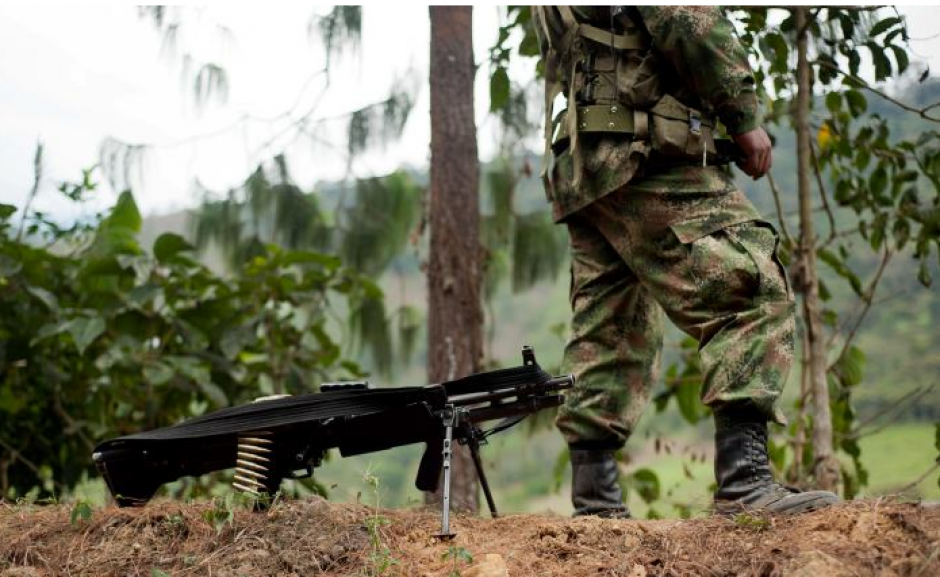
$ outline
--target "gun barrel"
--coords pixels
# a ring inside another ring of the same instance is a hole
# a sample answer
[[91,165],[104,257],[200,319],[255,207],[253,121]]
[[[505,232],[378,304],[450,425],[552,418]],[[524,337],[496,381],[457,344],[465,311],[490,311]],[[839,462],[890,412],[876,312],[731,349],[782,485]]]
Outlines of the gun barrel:
[[448,398],[448,403],[458,406],[466,406],[509,398],[530,395],[543,395],[553,392],[568,389],[574,386],[575,378],[573,374],[555,377],[541,384],[533,384],[511,385],[497,388],[493,390],[455,395]]

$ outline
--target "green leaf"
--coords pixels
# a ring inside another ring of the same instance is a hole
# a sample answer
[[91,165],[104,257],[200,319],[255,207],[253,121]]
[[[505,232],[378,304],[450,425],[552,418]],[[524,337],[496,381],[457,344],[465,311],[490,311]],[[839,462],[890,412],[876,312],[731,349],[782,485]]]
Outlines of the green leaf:
[[0,387],[0,412],[4,412],[10,415],[14,415],[26,407],[29,401],[25,396],[18,392],[14,392],[9,384]]
[[696,381],[695,383],[685,382],[678,384],[675,390],[675,398],[681,414],[686,421],[693,424],[699,422],[703,416],[701,409],[700,390],[700,384]]
[[898,251],[902,249],[906,244],[910,237],[910,224],[906,218],[899,218],[895,223],[893,229],[893,233]]
[[177,255],[182,252],[192,251],[195,248],[181,236],[174,233],[164,233],[157,238],[153,245],[153,253],[156,259],[162,263],[168,263]]
[[27,286],[27,291],[42,302],[50,311],[58,311],[58,301],[54,294],[44,288],[36,286]]
[[16,212],[17,208],[13,205],[6,204],[0,203],[0,220],[6,220]]
[[83,354],[89,345],[93,343],[105,330],[105,321],[100,317],[79,317],[68,322],[67,329],[72,336],[74,343],[80,354]]
[[172,576],[168,573],[163,571],[157,568],[151,568],[151,572],[150,577],[170,577]]
[[852,19],[849,15],[843,13],[839,13],[838,15],[843,36],[845,39],[849,39],[853,38],[855,32],[855,28],[854,23]]
[[510,94],[510,85],[508,75],[506,68],[499,66],[493,73],[490,80],[490,110],[493,112],[500,110],[506,106],[509,100]]
[[847,280],[855,293],[861,295],[862,289],[861,282],[857,275],[847,266],[846,262],[837,255],[825,248],[822,248],[817,251],[817,256],[841,277]]
[[151,284],[148,284],[135,287],[127,294],[127,301],[135,307],[140,308],[160,297],[162,297],[164,292],[163,288],[159,286]]
[[264,353],[252,353],[248,351],[242,351],[237,354],[237,361],[247,365],[258,365],[267,363],[269,359],[268,355]]
[[885,232],[885,228],[884,223],[880,225],[875,225],[871,231],[870,244],[873,250],[878,251],[883,243]]
[[874,170],[869,179],[869,185],[871,194],[877,198],[882,196],[886,189],[888,181],[887,172],[880,166]]
[[871,37],[877,36],[887,31],[895,25],[900,24],[901,20],[897,17],[889,17],[877,22],[871,29],[869,33]]
[[146,381],[153,385],[158,386],[165,384],[170,381],[175,374],[173,368],[162,362],[158,361],[151,364],[146,365],[143,370],[143,374]]
[[834,368],[845,386],[855,386],[862,382],[866,357],[863,351],[857,347],[851,346],[846,352],[839,361]]
[[841,106],[841,95],[837,92],[831,92],[826,95],[825,102],[826,106],[829,111],[834,114],[840,110]]
[[648,468],[641,468],[634,472],[630,477],[630,484],[647,504],[659,499],[661,491],[660,481],[656,473],[652,470]]
[[[940,421],[935,424],[935,438],[934,440],[935,444],[935,448],[940,454]],[[940,458],[940,455],[937,456]]]
[[849,54],[849,69],[851,74],[857,76],[858,74],[861,62],[861,58],[857,50],[852,50]]
[[319,264],[330,270],[338,269],[342,263],[341,259],[337,256],[329,255],[311,251],[291,251],[284,257],[283,261],[286,265],[299,264]]
[[30,344],[32,346],[49,337],[65,332],[69,327],[71,321],[62,321],[58,322],[54,322],[48,323],[40,327],[35,336],[31,339]]
[[869,49],[875,68],[875,78],[878,82],[884,80],[891,75],[892,67],[890,61],[887,56],[884,48],[872,42],[869,42],[865,44]]
[[228,406],[229,402],[228,398],[224,391],[217,385],[209,380],[197,381],[197,385],[202,392],[214,403],[218,406],[223,407]]
[[70,516],[70,523],[74,525],[80,521],[88,521],[92,516],[92,508],[86,501],[78,501],[73,507]]
[[117,202],[109,215],[102,223],[103,226],[109,228],[122,228],[130,230],[136,233],[139,232],[142,224],[142,218],[139,211],[131,191],[125,191],[120,194]]
[[851,114],[856,117],[862,115],[867,109],[867,100],[861,92],[857,90],[848,90],[845,94],[846,101],[848,102]]
[[898,68],[899,73],[903,73],[909,66],[909,58],[907,53],[905,49],[899,46],[893,45],[892,44],[891,48],[895,56],[897,62]]
[[0,254],[0,276],[12,276],[18,273],[23,267],[23,262],[18,260],[5,256],[7,255]]
[[531,31],[527,30],[525,35],[519,45],[518,52],[521,56],[534,57],[539,56],[540,50],[538,40],[535,34]]
[[785,40],[782,35],[775,33],[771,33],[766,36],[766,43],[773,49],[774,55],[766,55],[771,62],[773,67],[777,70],[785,70],[787,66],[787,60],[789,52],[789,48]]
[[919,281],[923,286],[927,287],[931,286],[932,282],[932,278],[930,273],[927,264],[926,258],[921,260],[919,268],[918,277],[917,277]]
[[[554,490],[556,491],[560,490],[564,481],[564,472],[569,463],[570,459],[569,449],[565,447],[560,450],[560,451],[555,460],[553,470]],[[940,424],[938,424],[938,443],[940,443]]]

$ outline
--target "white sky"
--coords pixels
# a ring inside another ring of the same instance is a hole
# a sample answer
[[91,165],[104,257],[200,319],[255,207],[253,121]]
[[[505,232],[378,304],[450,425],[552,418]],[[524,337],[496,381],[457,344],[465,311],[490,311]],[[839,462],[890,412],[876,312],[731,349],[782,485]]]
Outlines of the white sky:
[[[209,105],[201,115],[195,110],[190,86],[182,86],[178,58],[161,56],[162,39],[149,20],[140,18],[134,6],[0,5],[0,201],[21,206],[32,183],[32,159],[37,139],[45,142],[46,189],[65,179],[78,180],[82,168],[96,164],[100,142],[109,135],[124,141],[159,144],[146,166],[145,186],[134,191],[144,213],[165,212],[195,204],[190,182],[197,177],[211,189],[221,191],[242,181],[257,163],[285,145],[278,141],[266,149],[261,147],[283,125],[258,122],[236,123],[244,113],[258,118],[276,116],[300,101],[299,110],[310,106],[319,93],[317,79],[301,89],[324,62],[318,39],[309,40],[306,27],[314,8],[306,5],[256,3],[184,8],[186,28],[178,45],[200,59],[220,61],[229,72],[229,99],[224,106]],[[427,85],[429,26],[427,6],[371,4],[364,9],[362,52],[334,67],[329,90],[318,106],[318,116],[333,116],[384,97],[393,81],[411,68],[417,72],[419,97],[403,138],[384,151],[368,155],[353,168],[356,175],[388,172],[403,163],[422,165],[427,162],[429,138],[429,102]],[[494,153],[494,140],[486,114],[489,103],[487,51],[496,36],[498,8],[483,5],[474,9],[475,57],[482,64],[476,87],[477,123],[481,128],[480,151],[484,160]],[[940,7],[901,8],[907,17],[915,53],[930,62],[933,75],[940,73]],[[296,181],[307,188],[318,180],[342,177],[345,167],[342,155],[317,147],[292,147],[291,168]],[[69,211],[53,194],[45,194],[37,206],[61,215]],[[103,207],[112,203],[115,194],[105,186],[92,206]],[[218,132],[216,136],[178,145],[194,135]],[[226,43],[215,24],[227,26],[233,34]]]

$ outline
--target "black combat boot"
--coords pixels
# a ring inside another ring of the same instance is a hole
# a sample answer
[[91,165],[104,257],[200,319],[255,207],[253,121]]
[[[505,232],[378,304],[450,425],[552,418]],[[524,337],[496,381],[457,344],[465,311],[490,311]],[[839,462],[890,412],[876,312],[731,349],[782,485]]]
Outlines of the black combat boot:
[[741,408],[732,408],[715,411],[716,435],[715,473],[718,489],[714,495],[715,509],[718,514],[730,514],[748,511],[789,514],[806,512],[825,507],[841,500],[838,496],[828,491],[802,491],[776,483],[772,476],[767,449],[768,432],[766,419],[754,411]]
[[609,450],[570,448],[570,457],[573,475],[572,488],[572,503],[574,507],[574,516],[593,515],[608,518],[630,518],[630,512],[622,501],[622,491],[618,481],[618,464],[613,452]]

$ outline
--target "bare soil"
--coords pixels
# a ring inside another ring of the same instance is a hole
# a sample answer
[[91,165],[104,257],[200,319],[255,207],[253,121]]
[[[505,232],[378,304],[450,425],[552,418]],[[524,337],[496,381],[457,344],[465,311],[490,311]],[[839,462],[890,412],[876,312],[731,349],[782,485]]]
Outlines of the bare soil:
[[[510,576],[620,576],[639,577],[665,575],[841,576],[860,575],[940,577],[940,507],[883,500],[854,502],[796,517],[740,516],[734,519],[714,517],[689,520],[629,521],[530,515],[515,515],[497,519],[457,516],[452,526],[459,535],[449,543],[430,537],[439,530],[437,513],[425,510],[380,510],[375,532],[367,529],[377,512],[362,505],[335,504],[313,499],[280,503],[263,513],[239,509],[226,521],[227,513],[210,504],[153,503],[143,509],[95,509],[89,519],[73,519],[69,506],[41,507],[0,503],[0,577],[79,576],[145,576],[286,577],[368,575],[447,577],[455,568],[463,577],[507,574],[479,571],[455,553],[469,552],[477,562],[488,554],[501,555]],[[378,572],[386,561],[391,563],[384,573]]]

